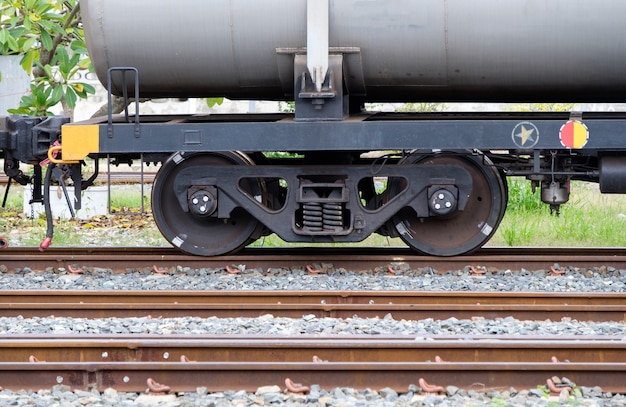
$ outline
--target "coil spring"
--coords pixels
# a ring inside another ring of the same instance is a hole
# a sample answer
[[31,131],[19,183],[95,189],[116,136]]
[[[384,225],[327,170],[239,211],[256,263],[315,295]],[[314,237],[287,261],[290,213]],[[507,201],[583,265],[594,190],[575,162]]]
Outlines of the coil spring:
[[343,214],[342,205],[338,203],[325,203],[322,205],[323,209],[323,219],[324,229],[335,229],[343,227]]
[[322,204],[318,202],[309,202],[303,204],[303,226],[312,230],[319,231],[323,229],[323,217]]
[[326,230],[332,230],[343,227],[343,209],[341,203],[331,203],[309,202],[303,204],[303,226],[311,230],[317,231]]

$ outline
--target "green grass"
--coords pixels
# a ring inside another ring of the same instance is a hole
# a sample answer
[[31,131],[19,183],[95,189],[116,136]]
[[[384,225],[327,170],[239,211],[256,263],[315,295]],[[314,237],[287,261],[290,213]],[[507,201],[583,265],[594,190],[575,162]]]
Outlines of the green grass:
[[540,202],[539,189],[533,194],[528,181],[516,179],[509,179],[509,202],[506,214],[498,230],[488,245],[511,246],[527,246],[552,247],[556,246],[579,247],[589,246],[594,247],[620,247],[626,245],[626,195],[616,195],[600,194],[596,184],[572,182],[570,201],[562,206],[559,215],[551,214],[548,206]]
[[[573,182],[570,201],[562,206],[559,216],[551,215],[548,206],[540,202],[539,191],[532,192],[528,181],[517,179],[509,179],[509,202],[506,214],[499,228],[487,246],[584,247],[617,247],[626,246],[626,195],[604,195],[599,193],[597,185]],[[112,186],[111,208],[116,214],[100,216],[87,220],[55,220],[55,235],[53,241],[54,246],[110,245],[115,246],[169,246],[155,226],[150,212],[149,191],[144,192],[145,214],[138,213],[141,203],[141,195],[139,186],[122,187]],[[0,235],[8,239],[11,246],[38,246],[46,234],[46,223],[43,216],[32,220],[22,213],[22,188],[13,185],[6,208],[0,208]],[[361,242],[349,246],[403,246],[402,240],[373,235]],[[253,246],[299,246],[284,242],[271,234],[256,241]],[[338,243],[323,246],[346,246]],[[4,194],[4,188],[0,188],[0,193]]]

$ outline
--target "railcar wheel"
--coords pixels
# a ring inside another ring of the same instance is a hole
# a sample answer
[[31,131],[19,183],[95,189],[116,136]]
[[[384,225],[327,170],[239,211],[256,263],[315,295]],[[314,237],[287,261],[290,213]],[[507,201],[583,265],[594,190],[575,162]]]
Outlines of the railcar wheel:
[[[242,208],[236,208],[230,213],[230,218],[226,220],[208,216],[198,216],[198,211],[183,211],[174,186],[177,178],[184,170],[193,167],[231,165],[251,165],[251,161],[241,153],[229,152],[231,153],[190,153],[183,155],[177,153],[166,161],[158,172],[153,185],[152,196],[152,208],[155,221],[158,228],[166,240],[187,253],[204,256],[212,256],[231,253],[240,249],[260,235],[262,226],[258,221]],[[263,189],[260,183],[247,181],[242,187],[253,196],[264,196]]]
[[425,254],[440,256],[451,256],[465,254],[479,248],[488,241],[495,232],[505,213],[508,196],[506,182],[488,158],[483,156],[461,155],[449,153],[444,153],[435,155],[408,157],[399,164],[445,165],[460,166],[468,172],[472,179],[472,187],[468,202],[463,211],[456,211],[445,216],[418,217],[411,209],[404,209],[392,218],[393,224],[405,243],[414,249]]

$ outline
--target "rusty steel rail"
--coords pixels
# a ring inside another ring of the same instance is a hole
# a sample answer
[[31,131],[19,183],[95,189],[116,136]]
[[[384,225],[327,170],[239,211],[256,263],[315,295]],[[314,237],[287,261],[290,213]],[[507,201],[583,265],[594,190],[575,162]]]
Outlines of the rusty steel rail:
[[382,317],[389,313],[396,319],[414,320],[427,318],[442,319],[453,317],[460,319],[469,319],[474,317],[495,318],[511,316],[521,320],[559,320],[563,318],[598,321],[624,321],[626,313],[626,293],[556,293],[536,292],[516,293],[502,292],[372,291],[118,291],[114,290],[90,291],[7,290],[0,292],[0,316],[9,317],[59,316],[93,318],[116,317],[177,317],[186,316],[209,317],[258,317],[269,313],[277,317],[298,318],[310,314],[320,317],[350,318],[356,315],[363,318]]
[[180,265],[193,268],[209,268],[224,269],[228,266],[237,265],[266,270],[271,268],[298,269],[306,270],[307,266],[324,270],[346,269],[351,270],[369,270],[394,268],[400,263],[414,269],[426,267],[442,272],[463,269],[468,266],[483,267],[490,269],[531,270],[549,270],[556,262],[561,266],[589,267],[610,266],[617,268],[626,268],[626,248],[486,248],[467,256],[445,257],[421,256],[406,248],[248,248],[236,255],[211,257],[207,258],[182,254],[176,249],[167,247],[147,248],[124,247],[104,248],[50,248],[43,252],[34,247],[8,248],[0,250],[0,264],[10,271],[27,266],[35,270],[73,266],[86,268],[95,267],[110,269],[116,272],[157,267],[162,269],[173,268]]
[[[549,337],[527,339],[498,337],[498,339],[469,338],[418,340],[408,337],[304,337],[299,338],[234,336],[216,337],[154,337],[130,338],[51,338],[7,337],[0,340],[0,383],[7,388],[39,389],[62,383],[75,388],[103,390],[110,386],[120,391],[145,391],[148,382],[165,384],[172,391],[193,391],[202,385],[210,391],[241,389],[252,391],[263,385],[285,386],[286,380],[306,385],[317,384],[324,388],[347,387],[380,389],[389,386],[397,391],[406,391],[409,385],[422,382],[437,386],[453,385],[461,388],[478,390],[518,388],[535,388],[555,376],[568,378],[580,386],[601,386],[604,391],[626,392],[626,344],[620,338],[568,339]],[[24,360],[30,352],[30,362],[15,361],[16,355]]]
[[546,384],[553,377],[567,377],[579,386],[599,386],[605,391],[616,393],[626,393],[626,363],[529,363],[507,362],[471,363],[356,362],[301,363],[285,362],[174,362],[170,363],[152,362],[115,362],[109,363],[65,362],[61,363],[0,363],[0,383],[11,389],[40,389],[62,384],[78,389],[103,391],[110,387],[120,391],[143,392],[154,383],[165,386],[171,392],[194,391],[199,387],[206,387],[208,391],[245,390],[253,393],[261,386],[278,385],[284,388],[287,381],[306,385],[317,384],[326,389],[342,387],[382,389],[388,387],[400,392],[406,392],[409,386],[424,382],[426,387],[455,385],[460,388],[483,391],[492,390],[507,390],[512,387],[527,389]]
[[621,336],[526,336],[484,335],[477,336],[433,335],[416,337],[412,336],[366,335],[301,335],[297,336],[273,335],[169,335],[148,334],[119,335],[68,334],[64,335],[4,335],[0,340],[0,361],[15,363],[31,361],[50,362],[91,362],[95,363],[128,362],[156,362],[167,363],[188,360],[200,362],[314,362],[391,362],[465,362],[588,363],[626,363],[626,343]]

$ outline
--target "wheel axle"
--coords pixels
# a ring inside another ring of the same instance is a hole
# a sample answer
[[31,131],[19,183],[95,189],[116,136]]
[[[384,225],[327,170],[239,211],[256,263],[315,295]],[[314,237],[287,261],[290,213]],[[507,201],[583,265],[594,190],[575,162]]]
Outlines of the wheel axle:
[[199,217],[207,217],[213,215],[217,208],[217,189],[214,187],[207,187],[207,189],[204,188],[200,189],[190,188],[188,203],[190,212]]

